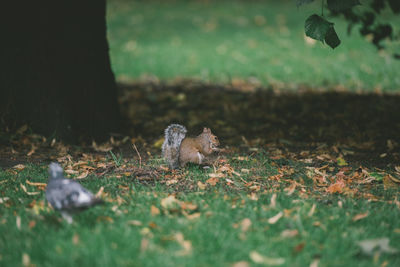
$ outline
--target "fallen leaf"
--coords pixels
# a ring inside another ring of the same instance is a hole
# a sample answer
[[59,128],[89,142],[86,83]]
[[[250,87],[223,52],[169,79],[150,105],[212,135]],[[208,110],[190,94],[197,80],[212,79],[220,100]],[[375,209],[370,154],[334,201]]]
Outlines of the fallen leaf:
[[294,230],[288,229],[281,232],[281,237],[284,238],[292,238],[298,235],[299,233],[297,229],[292,229]]
[[140,249],[141,253],[145,252],[148,249],[149,245],[149,240],[146,238],[142,238],[140,245]]
[[305,245],[305,244],[306,243],[302,242],[300,243],[293,248],[293,250],[295,253],[299,253],[300,252],[304,249]]
[[241,261],[234,263],[230,266],[233,267],[249,267],[250,265],[248,262],[244,261]]
[[251,260],[255,263],[259,264],[272,265],[281,265],[285,263],[285,259],[283,258],[270,258],[262,255],[255,251],[251,251],[249,256]]
[[72,242],[74,245],[78,245],[80,241],[80,239],[78,234],[74,234],[72,238]]
[[179,232],[174,235],[175,240],[182,246],[182,250],[178,251],[176,254],[179,256],[183,256],[188,255],[191,253],[192,249],[192,245],[190,241],[184,239],[184,238],[183,234]]
[[23,253],[22,256],[22,265],[25,267],[27,267],[31,266],[31,263],[29,255],[27,253]]
[[89,173],[89,171],[86,171],[80,174],[80,175],[75,178],[77,179],[82,179],[87,177]]
[[192,220],[199,218],[200,218],[201,214],[202,213],[198,212],[192,214],[188,214],[185,212],[183,212],[183,213],[187,219]]
[[315,259],[311,262],[310,267],[318,267],[320,260],[321,259],[316,258],[318,259]]
[[152,216],[155,216],[160,214],[160,210],[155,206],[153,205],[152,204],[151,209],[150,211]]
[[383,177],[383,181],[384,189],[386,190],[391,189],[395,189],[399,188],[399,184],[393,181],[390,177],[390,175],[387,175]]
[[268,219],[268,223],[270,224],[274,224],[283,216],[283,212],[279,212],[279,213],[272,217]]
[[367,212],[363,213],[361,213],[354,216],[352,219],[353,222],[360,220],[368,216],[370,214]]
[[278,194],[274,193],[271,198],[270,203],[270,205],[268,205],[272,208],[275,208],[276,206],[276,199],[277,195]]
[[211,184],[209,185],[214,186],[218,183],[219,179],[215,177],[211,177],[213,178],[208,178],[210,179],[206,180],[206,183]]
[[330,185],[326,190],[326,192],[333,194],[336,193],[342,193],[346,185],[343,179],[337,179],[336,183]]
[[2,204],[6,202],[11,198],[7,197],[2,197],[4,198],[0,198],[0,204]]
[[203,183],[200,181],[199,182],[198,180],[197,185],[200,190],[202,190],[206,189],[207,185]]
[[19,231],[21,228],[21,220],[20,216],[17,215],[16,218],[16,226]]
[[17,164],[19,165],[16,165],[12,168],[17,170],[20,171],[21,171],[26,168],[26,166],[22,164]]
[[344,157],[339,157],[335,160],[337,161],[337,165],[340,166],[346,166],[349,164],[342,158]]
[[28,180],[26,180],[26,183],[30,185],[40,187],[44,187],[44,189],[47,185],[46,183],[32,182],[31,182]]
[[243,219],[240,223],[242,232],[243,231],[244,232],[248,231],[248,230],[252,224],[251,220],[248,218]]
[[102,195],[104,191],[104,187],[102,185],[101,187],[95,195],[96,198],[100,198]]
[[36,225],[36,221],[32,220],[31,220],[28,225],[29,228],[31,229],[35,227]]
[[314,213],[316,208],[316,204],[314,203],[312,207],[308,213],[308,217],[311,217]]
[[399,250],[394,248],[390,247],[389,242],[390,242],[389,238],[380,238],[378,239],[374,239],[359,241],[358,244],[360,246],[361,250],[362,253],[369,256],[373,256],[375,253],[379,253],[394,254],[399,252]]
[[142,222],[137,220],[131,220],[127,222],[128,225],[139,226],[143,225],[142,224]]
[[175,197],[174,195],[169,195],[168,197],[161,200],[161,205],[163,208],[168,210],[175,209],[179,206],[179,202]]
[[22,182],[20,185],[24,192],[28,195],[37,195],[41,193],[39,192],[28,192],[25,186],[24,184],[23,186]]

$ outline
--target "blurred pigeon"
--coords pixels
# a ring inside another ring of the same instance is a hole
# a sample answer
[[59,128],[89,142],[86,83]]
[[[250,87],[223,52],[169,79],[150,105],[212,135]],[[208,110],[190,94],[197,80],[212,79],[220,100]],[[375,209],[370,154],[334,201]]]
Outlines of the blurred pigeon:
[[52,207],[60,212],[65,220],[69,223],[72,223],[72,214],[76,212],[81,211],[95,205],[103,202],[102,200],[97,198],[80,184],[74,180],[68,179],[63,176],[63,170],[61,166],[57,163],[52,162],[49,166],[49,181],[47,185],[46,192],[46,198],[48,202],[52,205]]

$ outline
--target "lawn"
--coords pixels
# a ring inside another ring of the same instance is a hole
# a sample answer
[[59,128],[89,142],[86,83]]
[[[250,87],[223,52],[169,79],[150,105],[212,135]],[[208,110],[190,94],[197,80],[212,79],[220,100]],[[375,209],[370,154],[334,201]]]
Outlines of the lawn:
[[[400,241],[399,212],[398,190],[384,190],[385,184],[373,182],[365,184],[365,177],[357,175],[357,171],[332,164],[326,170],[328,186],[318,185],[310,171],[315,169],[287,160],[271,159],[271,155],[261,151],[247,156],[238,156],[216,162],[214,168],[205,169],[194,166],[172,173],[159,167],[160,159],[155,158],[139,172],[137,160],[113,161],[111,156],[86,156],[85,160],[77,162],[65,160],[63,166],[77,173],[89,169],[91,174],[78,181],[94,192],[100,191],[106,204],[76,215],[74,224],[69,225],[45,203],[42,183],[47,183],[47,166],[40,164],[21,166],[0,171],[0,212],[0,265],[5,266],[72,266],[167,266],[246,266],[254,264],[288,266],[391,266],[400,265],[398,254],[385,253],[378,249],[370,255],[363,254],[358,242],[370,239],[389,238],[391,247],[398,249]],[[346,185],[338,187],[334,180],[340,179],[340,171],[346,172]],[[98,177],[105,169],[114,170],[105,175]]]
[[[346,33],[346,24],[339,18],[331,18],[342,41],[341,45],[334,50],[320,43],[310,43],[304,37],[304,21],[309,15],[320,12],[320,2],[296,9],[294,1],[135,1],[113,0],[108,2],[108,32],[113,70],[120,81],[128,81],[133,79],[178,81],[183,78],[189,78],[208,83],[234,83],[241,80],[266,86],[274,85],[284,89],[298,89],[300,84],[327,90],[338,87],[342,90],[387,91],[397,91],[400,86],[400,61],[391,57],[390,50],[399,48],[399,43],[387,43],[388,51],[379,52],[369,43],[360,36],[356,27],[350,37]],[[400,25],[400,18],[390,18],[390,14],[382,15],[392,22],[398,32],[396,25]]]

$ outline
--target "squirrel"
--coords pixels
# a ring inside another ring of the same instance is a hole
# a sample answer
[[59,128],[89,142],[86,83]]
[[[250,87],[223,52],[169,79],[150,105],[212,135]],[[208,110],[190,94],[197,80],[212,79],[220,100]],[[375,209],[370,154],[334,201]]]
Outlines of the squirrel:
[[175,169],[179,167],[184,167],[189,162],[200,164],[204,161],[205,157],[209,155],[214,151],[218,151],[219,142],[217,136],[214,135],[209,128],[204,128],[201,134],[194,138],[186,137],[187,130],[184,126],[177,124],[170,124],[165,130],[165,139],[162,148],[162,154],[171,169]]

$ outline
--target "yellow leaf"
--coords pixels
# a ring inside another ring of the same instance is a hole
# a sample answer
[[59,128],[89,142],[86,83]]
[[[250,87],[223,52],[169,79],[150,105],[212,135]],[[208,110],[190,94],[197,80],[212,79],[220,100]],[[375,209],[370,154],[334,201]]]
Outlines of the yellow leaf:
[[153,145],[155,148],[161,148],[164,141],[164,138],[161,138],[157,140]]
[[339,157],[335,160],[337,160],[337,165],[340,166],[344,166],[348,165],[346,161],[341,157]]

